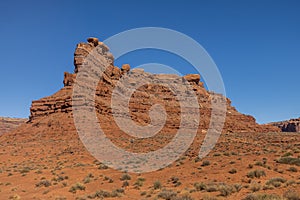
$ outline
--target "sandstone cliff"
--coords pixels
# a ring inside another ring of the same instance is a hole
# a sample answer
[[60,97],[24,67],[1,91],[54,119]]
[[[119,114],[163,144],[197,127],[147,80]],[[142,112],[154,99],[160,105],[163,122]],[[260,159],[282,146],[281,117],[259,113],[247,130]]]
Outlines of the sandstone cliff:
[[[97,47],[106,57],[110,65],[105,72],[100,80],[96,91],[95,100],[96,113],[103,118],[110,118],[110,120],[103,122],[102,127],[111,127],[112,113],[112,109],[110,103],[113,89],[115,88],[118,81],[124,74],[129,72],[135,76],[144,78],[151,76],[155,76],[159,77],[163,76],[173,81],[183,78],[189,82],[192,88],[191,92],[195,92],[198,99],[201,117],[199,127],[199,132],[204,131],[208,128],[210,121],[211,109],[211,100],[215,101],[212,97],[212,93],[208,92],[200,81],[200,75],[196,74],[187,75],[183,77],[172,75],[152,75],[139,69],[130,70],[130,64],[125,64],[120,68],[114,65],[114,59],[107,46],[101,42],[96,38],[89,38],[87,43],[79,43],[75,49],[74,58],[74,64],[75,68],[74,73],[65,72],[64,77],[64,87],[56,93],[50,96],[32,102],[30,120],[31,123],[42,118],[44,118],[55,113],[72,113],[72,101],[73,83],[80,68],[83,67],[84,60],[89,53]],[[144,85],[137,89],[131,97],[129,107],[132,120],[139,124],[146,125],[150,123],[149,110],[154,103],[159,103],[165,106],[167,117],[165,128],[170,129],[174,129],[178,128],[180,121],[180,106],[173,94],[165,87],[157,85]],[[279,128],[269,125],[259,125],[252,116],[241,114],[231,105],[231,101],[227,99],[227,106],[226,121],[224,127],[223,132],[278,132]]]

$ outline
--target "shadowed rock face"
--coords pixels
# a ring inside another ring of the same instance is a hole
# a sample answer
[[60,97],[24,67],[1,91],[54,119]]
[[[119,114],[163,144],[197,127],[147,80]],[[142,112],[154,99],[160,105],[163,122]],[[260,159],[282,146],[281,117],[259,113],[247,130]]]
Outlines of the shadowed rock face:
[[20,125],[26,122],[28,120],[26,119],[18,118],[14,118],[0,117],[0,135],[1,135],[15,129],[16,128]]
[[275,126],[280,128],[282,132],[300,132],[300,118],[296,119],[292,119],[284,121],[271,123],[269,124]]
[[[112,114],[111,102],[112,92],[121,78],[125,75],[131,73],[140,78],[152,76],[159,79],[167,78],[173,81],[185,79],[190,85],[191,93],[195,93],[199,103],[200,115],[200,119],[199,130],[205,131],[209,127],[212,107],[211,104],[212,101],[219,101],[215,97],[214,93],[207,91],[200,80],[200,74],[191,74],[181,77],[174,75],[162,74],[156,75],[147,73],[139,69],[130,70],[130,64],[125,64],[120,68],[114,65],[114,59],[107,46],[101,42],[96,38],[88,38],[88,43],[79,43],[75,49],[74,58],[74,63],[75,69],[73,74],[65,72],[64,77],[64,87],[56,93],[50,96],[32,102],[30,119],[30,123],[39,120],[55,113],[72,113],[72,99],[73,85],[79,70],[83,67],[85,59],[91,51],[95,50],[102,53],[108,61],[109,65],[99,81],[95,94],[95,106],[97,114],[105,117]],[[171,129],[177,129],[180,121],[180,106],[173,93],[165,87],[158,85],[153,85],[145,84],[136,90],[132,95],[129,104],[129,108],[132,120],[141,125],[146,125],[150,123],[149,112],[149,108],[156,103],[164,105],[168,115],[165,126]],[[259,125],[252,116],[241,114],[231,105],[231,101],[226,98],[227,111],[225,124],[222,132],[277,132],[281,129],[271,125]],[[101,126],[110,128],[110,124],[102,124]],[[134,80],[131,80],[130,84],[136,84]]]

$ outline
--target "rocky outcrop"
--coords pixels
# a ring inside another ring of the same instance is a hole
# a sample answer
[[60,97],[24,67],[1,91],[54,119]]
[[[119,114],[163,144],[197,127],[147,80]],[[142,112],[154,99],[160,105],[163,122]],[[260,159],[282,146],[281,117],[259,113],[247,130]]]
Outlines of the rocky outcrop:
[[130,71],[130,65],[128,64],[123,64],[121,68],[122,73],[126,73]]
[[27,120],[28,119],[20,118],[14,118],[0,117],[0,135],[2,135],[3,134],[11,131],[18,127],[20,125],[26,122]]
[[271,125],[275,126],[279,128],[280,128],[282,132],[300,132],[300,118],[296,118],[298,119],[292,119],[284,121],[279,122],[275,122],[268,124]]
[[72,112],[72,100],[71,96],[72,92],[72,87],[70,86],[65,86],[65,87],[53,95],[48,97],[43,98],[39,100],[33,101],[30,110],[30,114],[29,121],[31,121],[34,119],[41,117],[47,116],[53,113],[62,113],[60,112],[67,113]]
[[[95,106],[97,114],[103,116],[100,118],[107,118],[112,115],[112,109],[111,105],[112,93],[115,88],[125,74],[135,77],[137,79],[130,79],[128,83],[131,86],[140,85],[139,81],[144,81],[153,79],[160,80],[165,79],[172,83],[178,83],[183,80],[188,81],[191,91],[187,93],[194,93],[198,100],[201,117],[199,127],[200,132],[208,128],[212,109],[211,101],[218,101],[215,94],[207,91],[200,80],[200,74],[191,74],[181,77],[176,75],[160,74],[161,75],[147,73],[140,69],[135,69],[131,70],[129,64],[125,64],[120,68],[114,65],[114,59],[107,46],[101,42],[96,38],[88,38],[87,43],[79,43],[76,47],[74,55],[74,63],[75,69],[73,74],[65,72],[64,77],[64,87],[54,95],[32,102],[30,120],[32,122],[55,113],[72,113],[72,100],[73,84],[80,69],[85,66],[85,59],[92,51],[96,51],[105,57],[109,65],[99,79],[98,87],[95,92]],[[170,131],[178,129],[180,122],[180,104],[170,89],[162,85],[156,84],[149,84],[146,82],[139,86],[131,96],[129,103],[130,116],[132,120],[139,124],[146,125],[150,123],[149,111],[152,106],[157,103],[164,106],[167,114],[165,127]],[[259,125],[252,116],[241,114],[235,108],[231,106],[231,101],[226,99],[227,112],[226,115],[226,121],[224,127],[224,132],[267,132],[280,131],[277,127],[269,125]],[[111,128],[111,119],[106,122],[102,122],[101,126]],[[126,86],[122,90],[126,91]]]
[[182,77],[189,82],[193,83],[198,84],[200,80],[200,75],[198,74],[189,74]]
[[72,86],[75,80],[76,76],[75,74],[67,73],[69,72],[64,72],[64,79],[63,83],[65,87],[68,86]]

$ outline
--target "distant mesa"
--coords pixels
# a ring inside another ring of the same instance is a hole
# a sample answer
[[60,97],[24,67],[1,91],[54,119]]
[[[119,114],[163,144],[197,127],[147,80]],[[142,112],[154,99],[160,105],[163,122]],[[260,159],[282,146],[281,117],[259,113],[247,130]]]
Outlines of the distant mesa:
[[297,119],[292,119],[284,121],[269,123],[269,125],[272,125],[277,127],[281,129],[282,132],[300,132],[300,118],[295,118]]
[[[104,43],[93,37],[91,37],[86,40],[88,41],[77,44],[74,54],[74,73],[65,72],[63,81],[64,87],[56,93],[50,96],[37,100],[33,101],[30,110],[30,114],[29,123],[34,123],[42,119],[45,119],[51,115],[60,114],[59,116],[72,117],[72,99],[73,85],[79,70],[83,67],[85,59],[89,53],[97,47],[96,50],[101,52],[107,60],[109,64],[98,85],[95,96],[95,106],[97,114],[106,118],[111,117],[112,111],[110,103],[112,92],[117,83],[124,74],[129,73],[138,73],[142,78],[147,73],[142,70],[132,70],[129,64],[122,65],[121,68],[114,66],[114,56],[109,52],[109,48]],[[180,122],[180,107],[173,94],[167,89],[158,85],[145,85],[137,90],[131,97],[129,108],[131,111],[132,119],[138,123],[145,125],[149,123],[149,110],[154,102],[165,103],[168,116],[166,127],[170,129],[178,129],[178,119]],[[281,129],[272,125],[261,125],[257,124],[255,118],[251,116],[239,113],[231,104],[230,100],[226,97],[227,105],[227,114],[223,132],[277,132]],[[198,99],[201,117],[198,132],[204,131],[209,127],[212,107],[211,106],[212,97],[212,93],[206,90],[200,80],[200,74],[191,74],[181,77],[189,82],[194,92]],[[176,75],[161,74],[156,76],[175,78],[180,77]],[[151,100],[146,93],[157,93]],[[111,128],[110,120],[107,125],[103,122],[101,126]]]
[[1,135],[5,133],[9,132],[15,129],[20,125],[26,122],[29,119],[21,118],[14,118],[4,117],[0,117],[0,135]]

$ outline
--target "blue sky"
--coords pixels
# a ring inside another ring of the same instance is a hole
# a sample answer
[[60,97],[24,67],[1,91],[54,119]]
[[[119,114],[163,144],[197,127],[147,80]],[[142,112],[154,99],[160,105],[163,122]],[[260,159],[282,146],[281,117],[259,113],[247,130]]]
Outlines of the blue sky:
[[[227,95],[240,112],[253,115],[261,123],[286,119],[300,116],[299,91],[300,59],[300,1],[294,0],[265,0],[223,1],[219,0],[203,1],[159,1],[155,0],[147,1],[112,1],[15,1],[0,1],[0,48],[1,62],[0,85],[1,96],[0,109],[0,116],[21,117],[28,117],[31,101],[42,97],[51,95],[62,87],[63,71],[73,72],[73,54],[76,44],[83,41],[90,36],[95,36],[103,40],[115,34],[129,29],[149,26],[170,28],[183,33],[191,37],[201,44],[213,58],[219,69],[223,78]],[[134,66],[151,62],[156,62],[177,67],[185,74],[194,72],[186,62],[175,56],[166,53],[149,50],[150,51],[138,52],[122,57],[117,61],[116,65],[127,62]]]

